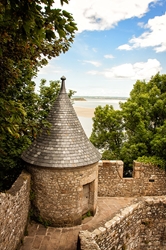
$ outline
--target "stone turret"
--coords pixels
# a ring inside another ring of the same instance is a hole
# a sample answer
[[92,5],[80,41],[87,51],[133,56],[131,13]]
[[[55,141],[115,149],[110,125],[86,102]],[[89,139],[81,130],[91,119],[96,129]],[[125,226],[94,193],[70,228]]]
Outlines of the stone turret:
[[93,214],[95,213],[97,204],[98,168],[98,162],[100,158],[100,154],[88,139],[81,125],[65,89],[65,77],[61,77],[62,83],[59,95],[56,100],[49,114],[47,119],[51,125],[49,133],[45,127],[42,132],[27,150],[22,155],[22,159],[27,163],[29,171],[32,175],[32,186],[35,196],[34,201],[34,205],[38,214],[43,220],[48,221],[55,226],[71,226],[80,224],[81,222],[82,215],[89,211]]

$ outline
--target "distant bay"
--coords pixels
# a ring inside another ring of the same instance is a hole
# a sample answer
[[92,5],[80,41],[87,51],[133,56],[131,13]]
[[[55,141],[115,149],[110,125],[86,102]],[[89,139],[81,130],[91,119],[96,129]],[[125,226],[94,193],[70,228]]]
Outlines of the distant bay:
[[119,102],[124,102],[128,99],[124,97],[120,98],[120,97],[115,98],[99,97],[81,97],[82,100],[80,102],[80,99],[76,97],[73,105],[74,107],[81,124],[88,138],[90,137],[92,131],[93,121],[92,122],[93,113],[96,107],[100,105],[101,106],[103,107],[108,104],[113,106],[115,110],[120,109],[119,104]]

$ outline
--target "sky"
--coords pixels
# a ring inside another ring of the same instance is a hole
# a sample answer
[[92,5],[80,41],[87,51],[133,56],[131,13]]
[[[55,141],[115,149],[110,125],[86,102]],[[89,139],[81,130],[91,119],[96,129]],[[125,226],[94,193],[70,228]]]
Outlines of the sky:
[[[77,91],[76,96],[100,96],[123,97],[128,97],[133,87],[134,83],[138,80],[143,80],[147,81],[158,72],[162,74],[166,74],[166,0],[102,0],[70,0],[68,4],[63,4],[63,9],[73,14],[74,19],[77,24],[78,30],[75,36],[74,42],[68,52],[62,54],[58,57],[50,60],[48,64],[39,71],[38,76],[35,80],[38,87],[41,78],[45,78],[49,83],[49,80],[59,80],[64,75],[66,78],[66,90],[71,89]],[[54,7],[59,7],[56,3]]]

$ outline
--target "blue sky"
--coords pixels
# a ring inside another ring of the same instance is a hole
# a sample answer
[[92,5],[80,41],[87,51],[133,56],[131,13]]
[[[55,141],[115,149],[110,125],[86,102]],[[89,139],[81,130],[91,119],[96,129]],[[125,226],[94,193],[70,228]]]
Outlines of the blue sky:
[[[35,82],[38,84],[42,78],[49,80],[59,80],[63,74],[66,78],[66,88],[77,91],[76,95],[101,96],[123,96],[128,97],[137,79],[149,81],[150,77],[158,72],[162,74],[166,74],[166,0],[103,0],[105,1],[97,0],[70,0],[69,5],[65,4],[63,8],[73,14],[73,16],[78,27],[78,31],[69,51],[49,61],[48,65],[41,69]],[[53,7],[60,7],[56,5]]]

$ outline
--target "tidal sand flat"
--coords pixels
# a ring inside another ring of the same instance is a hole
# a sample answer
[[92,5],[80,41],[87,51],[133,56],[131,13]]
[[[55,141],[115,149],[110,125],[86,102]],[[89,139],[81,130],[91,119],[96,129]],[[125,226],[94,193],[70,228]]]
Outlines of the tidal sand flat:
[[95,108],[90,108],[80,107],[74,106],[74,108],[78,117],[85,117],[90,118],[94,117],[94,112]]

